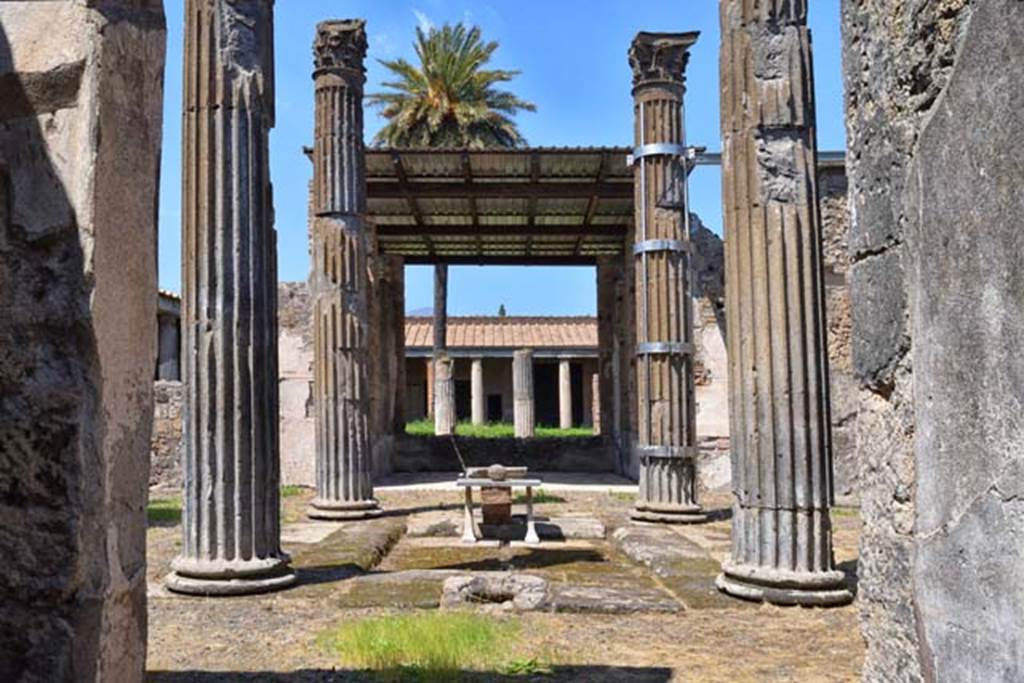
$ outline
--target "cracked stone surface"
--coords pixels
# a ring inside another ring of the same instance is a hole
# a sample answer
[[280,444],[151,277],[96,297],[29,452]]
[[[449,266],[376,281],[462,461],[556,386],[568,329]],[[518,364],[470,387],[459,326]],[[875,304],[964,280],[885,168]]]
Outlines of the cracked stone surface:
[[852,225],[850,234],[854,370],[862,388],[857,430],[865,533],[862,540],[860,587],[862,624],[868,647],[863,678],[868,681],[967,680],[1016,680],[1024,676],[1024,654],[1018,634],[1022,632],[1024,521],[1020,506],[1024,361],[1018,353],[1024,341],[1024,276],[1019,265],[1024,243],[1019,227],[1024,206],[1019,189],[1021,170],[1017,155],[1009,153],[1024,141],[1024,96],[1019,86],[1024,74],[1024,8],[1018,0],[988,2],[899,0],[869,3],[843,2]]

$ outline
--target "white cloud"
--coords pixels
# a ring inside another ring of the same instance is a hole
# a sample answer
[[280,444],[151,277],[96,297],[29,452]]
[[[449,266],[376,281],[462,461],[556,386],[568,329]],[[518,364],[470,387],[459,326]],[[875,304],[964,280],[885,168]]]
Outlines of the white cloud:
[[416,18],[419,26],[423,31],[427,32],[433,28],[434,28],[434,24],[425,13],[417,9],[412,10]]

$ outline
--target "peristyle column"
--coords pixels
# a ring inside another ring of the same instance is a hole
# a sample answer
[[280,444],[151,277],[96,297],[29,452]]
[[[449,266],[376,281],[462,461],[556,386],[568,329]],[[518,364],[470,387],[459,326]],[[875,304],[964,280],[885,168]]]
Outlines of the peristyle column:
[[372,448],[370,428],[369,342],[369,310],[368,235],[366,219],[366,185],[363,137],[363,87],[365,80],[364,60],[367,47],[364,20],[320,22],[314,44],[315,113],[312,286],[314,334],[314,389],[316,432],[316,496],[307,512],[311,518],[343,520],[371,517],[381,514],[372,489]]
[[770,0],[755,7],[745,0],[721,1],[721,65],[724,213],[726,234],[727,312],[733,489],[732,553],[716,583],[721,590],[738,597],[782,604],[825,605],[847,603],[852,598],[833,562],[829,509],[832,497],[828,376],[816,170],[815,118],[810,35],[806,25],[806,3],[801,0]]
[[570,362],[566,359],[559,360],[559,425],[561,429],[568,429],[572,427],[572,406],[571,383],[571,369]]
[[638,415],[638,441],[635,447],[639,465],[639,494],[632,517],[638,520],[686,524],[706,519],[697,503],[695,469],[696,445],[694,388],[692,304],[690,294],[687,165],[683,101],[688,53],[699,33],[640,33],[636,36],[629,51],[635,111],[635,147],[633,158],[635,185],[635,262],[637,347],[636,376]]
[[526,438],[533,437],[535,432],[534,388],[533,377],[533,349],[521,349],[515,351],[513,357],[513,383],[514,433],[517,438]]
[[475,425],[483,425],[486,421],[486,397],[484,385],[483,358],[473,358],[471,368],[471,411],[472,423]]
[[184,463],[183,546],[166,581],[169,589],[182,593],[221,595],[261,592],[289,586],[296,579],[280,546],[277,358],[276,243],[268,162],[268,133],[274,122],[273,63],[273,0],[186,0],[183,191],[183,283],[182,314],[184,370]]
[[434,357],[435,379],[435,436],[445,436],[454,434],[456,421],[454,389],[454,361],[444,350]]

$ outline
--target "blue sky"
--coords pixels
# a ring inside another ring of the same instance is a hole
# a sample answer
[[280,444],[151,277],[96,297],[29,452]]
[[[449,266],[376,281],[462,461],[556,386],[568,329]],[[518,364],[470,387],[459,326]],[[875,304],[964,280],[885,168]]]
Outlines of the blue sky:
[[[713,0],[475,0],[277,0],[275,14],[277,123],[271,135],[271,159],[279,249],[279,279],[300,280],[307,278],[307,183],[312,169],[300,150],[312,141],[313,105],[311,46],[316,22],[330,18],[365,17],[369,41],[367,92],[377,91],[386,74],[376,59],[413,58],[412,42],[415,26],[463,21],[481,26],[485,39],[500,41],[493,65],[523,72],[509,87],[538,106],[537,113],[522,113],[517,121],[530,145],[631,145],[632,113],[627,47],[637,31],[701,31],[687,71],[686,117],[690,144],[720,150],[718,79],[718,3]],[[493,314],[503,302],[510,314],[556,315],[593,314],[597,303],[593,268],[535,268],[453,266],[450,275],[449,312],[454,315]],[[183,0],[166,0],[168,43],[160,212],[160,287],[180,290],[180,145]],[[814,0],[808,17],[814,38],[819,150],[844,149],[838,0]],[[720,175],[716,168],[700,167],[691,176],[692,206],[709,228],[721,233]],[[432,274],[430,267],[408,267],[406,274],[408,311],[431,306]],[[374,111],[367,111],[366,137],[369,141],[382,123]]]

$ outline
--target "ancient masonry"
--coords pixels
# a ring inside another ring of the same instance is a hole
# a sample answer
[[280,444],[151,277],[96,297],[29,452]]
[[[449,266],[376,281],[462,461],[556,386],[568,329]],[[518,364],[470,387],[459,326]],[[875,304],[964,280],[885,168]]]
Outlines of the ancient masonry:
[[842,2],[851,216],[850,242],[854,369],[861,385],[857,436],[863,520],[858,597],[867,649],[864,670],[865,681],[1024,681],[1024,510],[1024,355],[1024,231],[1024,169],[1019,158],[1024,135],[1024,2],[1017,0],[928,3],[887,0],[872,3]]
[[363,152],[363,92],[367,43],[364,20],[327,21],[318,25],[314,44],[316,113],[315,119],[312,276],[315,361],[316,467],[317,494],[308,512],[310,517],[326,519],[358,519],[381,514],[372,490],[372,450],[370,426],[369,323],[368,231],[365,219],[366,205],[365,162]]
[[817,189],[812,65],[805,4],[788,0],[774,0],[757,8],[745,0],[730,0],[721,4],[721,113],[723,144],[723,212],[726,229],[727,315],[734,506],[731,555],[718,579],[719,588],[736,596],[782,604],[830,605],[853,599],[833,561],[829,512],[832,497],[828,379]]
[[639,494],[632,517],[638,520],[677,523],[701,522],[706,518],[696,500],[696,438],[693,363],[693,328],[690,280],[687,180],[688,166],[684,125],[685,70],[697,33],[669,34],[639,33],[629,49],[635,108],[635,241],[632,248],[635,259],[636,360],[638,419],[636,454],[639,460]]
[[0,3],[0,512],[0,551],[4,556],[0,595],[0,678],[10,681],[86,682],[142,680],[146,656],[146,491],[156,339],[156,220],[165,38],[162,3],[109,0],[103,4],[65,1]]
[[535,435],[534,383],[533,378],[533,351],[529,349],[522,349],[514,351],[513,360],[514,433],[517,438],[529,438]]
[[268,161],[268,133],[274,122],[273,1],[188,0],[186,7],[183,190],[183,280],[182,317],[184,360],[184,461],[183,544],[166,584],[173,591],[207,595],[240,594],[280,589],[296,579],[280,546],[276,243]]

